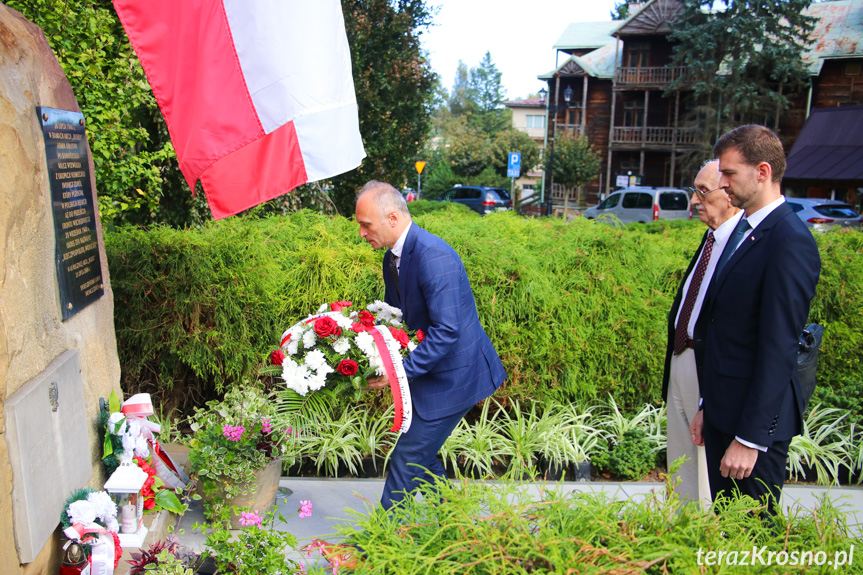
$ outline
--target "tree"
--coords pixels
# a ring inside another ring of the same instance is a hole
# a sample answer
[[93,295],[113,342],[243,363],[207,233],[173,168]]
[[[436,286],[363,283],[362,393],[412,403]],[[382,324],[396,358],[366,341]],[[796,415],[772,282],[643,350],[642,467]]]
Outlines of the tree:
[[621,0],[615,3],[614,7],[610,13],[611,20],[626,20],[630,16],[629,9],[629,0]]
[[445,148],[444,157],[454,174],[464,179],[465,184],[470,183],[471,177],[477,176],[492,163],[492,150],[487,136],[475,126],[471,125],[463,116],[453,120],[450,136],[445,141]]
[[757,123],[777,128],[781,117],[788,107],[788,95],[800,91],[808,84],[808,74],[801,58],[816,19],[802,14],[812,0],[682,0],[683,10],[672,23],[673,31],[669,39],[674,45],[672,66],[685,66],[688,74],[674,82],[666,96],[681,88],[691,90],[696,104],[684,122],[703,134],[704,152],[708,151],[717,137],[730,128],[745,123]]
[[553,157],[554,166],[550,166],[552,154],[545,154],[545,171],[551,171],[553,181],[566,187],[578,187],[577,204],[581,202],[581,186],[594,179],[598,176],[601,163],[600,156],[589,143],[586,137],[582,136],[575,138],[568,136],[557,139],[554,144]]
[[144,73],[109,0],[7,0],[7,6],[16,9],[42,28],[73,89],[87,123],[87,136],[94,162],[100,213],[103,224],[167,222],[177,225],[187,221],[192,198],[180,174],[167,130]]
[[432,13],[426,6],[424,0],[341,0],[353,64],[354,81],[360,117],[360,128],[367,156],[359,168],[333,178],[331,195],[342,214],[351,214],[354,210],[354,199],[357,189],[370,179],[380,179],[399,187],[415,177],[413,162],[430,131],[431,123],[431,105],[435,97],[436,76],[420,45],[420,33],[431,24]]
[[523,132],[515,129],[510,128],[501,131],[496,135],[493,144],[493,153],[492,164],[498,174],[506,177],[509,153],[517,152],[521,154],[521,160],[522,172],[531,169],[539,164],[540,152],[538,144],[529,136]]
[[476,94],[472,86],[470,71],[463,61],[459,60],[452,90],[448,100],[449,111],[452,115],[457,116],[474,113],[478,108],[478,104]]
[[500,107],[506,96],[506,92],[502,85],[502,74],[498,70],[491,58],[490,52],[486,52],[478,67],[472,68],[470,72],[470,82],[471,92],[474,96],[477,112],[473,117],[474,123],[490,136],[509,125],[509,113]]

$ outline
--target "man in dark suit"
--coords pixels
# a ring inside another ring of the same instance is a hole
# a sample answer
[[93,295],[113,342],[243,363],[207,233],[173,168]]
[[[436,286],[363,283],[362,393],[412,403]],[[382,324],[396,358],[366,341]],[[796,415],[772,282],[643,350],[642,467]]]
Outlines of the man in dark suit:
[[[423,330],[425,338],[403,362],[412,397],[414,416],[410,429],[399,438],[390,458],[390,468],[382,496],[382,506],[388,509],[405,497],[406,493],[426,482],[433,483],[436,478],[446,478],[446,474],[436,455],[455,427],[472,406],[493,394],[506,377],[506,372],[479,320],[473,294],[463,265],[458,255],[447,243],[412,223],[404,197],[390,184],[372,181],[359,190],[355,214],[361,236],[375,249],[388,247],[383,263],[386,303],[402,309],[404,321],[411,330]],[[370,388],[381,388],[388,384],[386,376],[369,381]]]
[[699,501],[706,506],[711,502],[705,451],[691,436],[690,427],[699,410],[700,397],[692,335],[703,304],[704,297],[723,249],[742,215],[739,208],[732,206],[729,196],[719,185],[718,160],[712,160],[704,165],[694,178],[691,200],[692,206],[697,209],[699,218],[708,228],[684,275],[668,316],[668,335],[662,393],[667,403],[667,459],[668,465],[682,457],[686,458],[674,476],[676,492],[682,500]]
[[820,272],[820,256],[811,233],[785,202],[780,186],[786,160],[780,140],[766,127],[746,124],[722,136],[713,150],[719,160],[720,182],[734,205],[744,209],[744,215],[725,248],[707,292],[693,337],[703,406],[702,417],[695,420],[691,431],[705,442],[712,495],[736,491],[768,502],[767,513],[775,513],[784,480],[790,438],[802,431],[803,400],[796,373],[798,338],[805,325]]

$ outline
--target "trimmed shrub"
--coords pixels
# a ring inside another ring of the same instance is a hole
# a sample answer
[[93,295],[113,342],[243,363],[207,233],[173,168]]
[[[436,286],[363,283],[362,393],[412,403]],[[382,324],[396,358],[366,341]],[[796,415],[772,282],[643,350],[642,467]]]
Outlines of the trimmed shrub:
[[[418,224],[449,242],[462,257],[472,285],[481,320],[501,356],[510,376],[497,395],[517,399],[587,400],[610,393],[624,411],[658,402],[665,346],[666,318],[674,294],[705,227],[698,222],[661,223],[622,229],[585,220],[527,219],[508,212],[479,217],[461,207],[432,202],[410,204]],[[197,405],[243,377],[253,377],[284,330],[325,303],[345,299],[364,305],[383,297],[382,251],[375,252],[360,238],[354,221],[303,211],[282,217],[226,219],[197,230],[153,229],[122,229],[105,235],[115,306],[116,324],[124,390],[174,394]],[[863,234],[856,232],[817,234],[824,264],[811,319],[825,325],[818,384],[840,395],[844,386],[859,379],[863,332],[863,258]]]

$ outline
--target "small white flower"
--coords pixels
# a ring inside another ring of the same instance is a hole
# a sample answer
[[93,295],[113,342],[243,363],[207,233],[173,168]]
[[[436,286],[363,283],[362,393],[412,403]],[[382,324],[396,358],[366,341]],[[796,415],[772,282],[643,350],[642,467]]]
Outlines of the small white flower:
[[305,365],[309,368],[317,371],[324,365],[326,365],[326,358],[324,354],[319,349],[315,349],[305,354],[304,361]]
[[96,518],[96,511],[94,506],[88,500],[81,500],[70,503],[67,509],[67,514],[72,524],[77,524],[88,525],[93,523]]
[[326,303],[321,305],[318,309],[317,313],[320,314],[324,313],[328,311],[329,311],[329,304]]
[[87,500],[92,506],[97,517],[106,522],[111,517],[116,517],[117,513],[116,505],[110,495],[104,491],[101,491],[88,494]]
[[110,517],[105,520],[105,525],[107,530],[115,533],[119,533],[119,525],[116,517]]
[[416,349],[417,345],[415,342],[409,340],[408,347],[409,352],[413,352]]
[[309,375],[308,368],[304,365],[300,365],[286,357],[282,365],[283,369],[282,376],[287,386],[303,396],[308,392],[308,386],[307,379]]
[[314,347],[317,338],[315,333],[312,329],[303,334],[302,340],[303,342],[303,348],[308,349]]
[[350,350],[350,342],[346,337],[341,337],[334,342],[332,346],[333,350],[338,354],[343,355]]
[[295,355],[298,353],[299,339],[293,339],[288,342],[287,346],[287,351],[288,355]]
[[[121,412],[113,412],[109,417],[109,430],[114,434],[118,435],[122,435],[126,433],[126,416]],[[119,422],[119,426],[117,425]]]

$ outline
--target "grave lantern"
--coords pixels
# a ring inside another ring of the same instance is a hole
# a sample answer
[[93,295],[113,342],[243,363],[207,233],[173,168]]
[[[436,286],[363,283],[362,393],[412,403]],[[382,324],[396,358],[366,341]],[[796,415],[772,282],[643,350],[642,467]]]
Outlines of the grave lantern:
[[138,548],[142,546],[148,530],[143,524],[143,507],[144,497],[141,492],[148,475],[134,463],[124,459],[105,484],[104,488],[111,496],[117,505],[119,529],[118,537],[122,548]]

